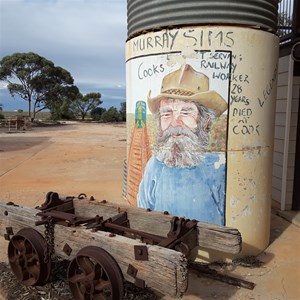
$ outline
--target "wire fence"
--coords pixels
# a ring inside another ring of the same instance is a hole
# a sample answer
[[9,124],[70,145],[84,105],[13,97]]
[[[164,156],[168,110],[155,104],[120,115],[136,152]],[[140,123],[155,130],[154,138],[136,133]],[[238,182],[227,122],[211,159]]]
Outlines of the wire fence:
[[290,41],[292,37],[293,29],[293,14],[297,12],[294,12],[294,1],[299,1],[297,0],[280,0],[278,6],[278,11],[279,15],[278,22],[278,31],[277,33],[280,38],[281,43],[284,43]]

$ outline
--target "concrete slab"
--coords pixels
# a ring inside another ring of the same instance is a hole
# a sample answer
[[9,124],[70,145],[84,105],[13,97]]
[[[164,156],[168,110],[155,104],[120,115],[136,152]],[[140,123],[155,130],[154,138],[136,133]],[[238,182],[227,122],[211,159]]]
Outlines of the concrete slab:
[[281,210],[277,211],[277,214],[285,219],[299,227],[300,227],[300,211],[279,211]]

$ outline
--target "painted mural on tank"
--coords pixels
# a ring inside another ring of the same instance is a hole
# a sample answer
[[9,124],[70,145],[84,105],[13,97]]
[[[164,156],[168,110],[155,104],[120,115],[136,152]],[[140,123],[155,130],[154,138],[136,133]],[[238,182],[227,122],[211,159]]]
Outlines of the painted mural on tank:
[[127,101],[128,146],[127,163],[127,181],[128,199],[130,203],[139,207],[160,211],[206,222],[225,225],[226,164],[227,124],[229,106],[230,76],[232,65],[231,60],[232,56],[230,51],[195,51],[195,56],[187,58],[180,52],[144,56],[131,59],[126,64],[127,75],[133,88],[128,88]]
[[[272,181],[272,161],[274,149],[279,145],[273,145],[279,44],[277,36],[269,32],[246,27],[217,26],[191,26],[148,32],[129,39],[126,43],[127,152],[127,200],[133,205],[171,213],[186,217],[239,229],[243,238],[243,255],[256,255],[268,245],[270,230],[270,224]],[[138,101],[143,101],[146,111],[144,128],[135,128],[135,114]],[[212,253],[200,251],[199,256],[206,257],[210,262]]]

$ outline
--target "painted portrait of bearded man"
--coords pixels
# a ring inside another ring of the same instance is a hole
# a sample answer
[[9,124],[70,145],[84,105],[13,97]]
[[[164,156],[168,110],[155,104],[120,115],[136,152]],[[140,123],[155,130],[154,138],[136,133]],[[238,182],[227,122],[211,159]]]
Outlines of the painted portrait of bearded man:
[[150,92],[148,98],[148,107],[157,120],[159,129],[154,153],[148,162],[138,191],[138,206],[160,211],[168,211],[169,213],[200,221],[223,225],[225,221],[225,197],[226,163],[224,153],[211,152],[207,150],[210,127],[213,121],[227,110],[227,102],[217,92],[209,90],[209,80],[207,76],[194,70],[190,65],[186,64],[179,69],[166,75],[162,81],[161,92],[158,96],[151,98]]

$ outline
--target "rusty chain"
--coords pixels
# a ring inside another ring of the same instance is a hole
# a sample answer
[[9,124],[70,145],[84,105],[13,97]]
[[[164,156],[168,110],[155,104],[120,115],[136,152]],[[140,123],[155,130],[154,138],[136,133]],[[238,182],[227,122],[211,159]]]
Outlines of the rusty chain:
[[47,220],[47,222],[45,222],[45,230],[44,232],[45,236],[46,246],[44,250],[44,262],[46,263],[50,261],[51,261],[52,254],[53,256],[55,252],[54,239],[54,224],[53,219],[52,217],[48,217]]

